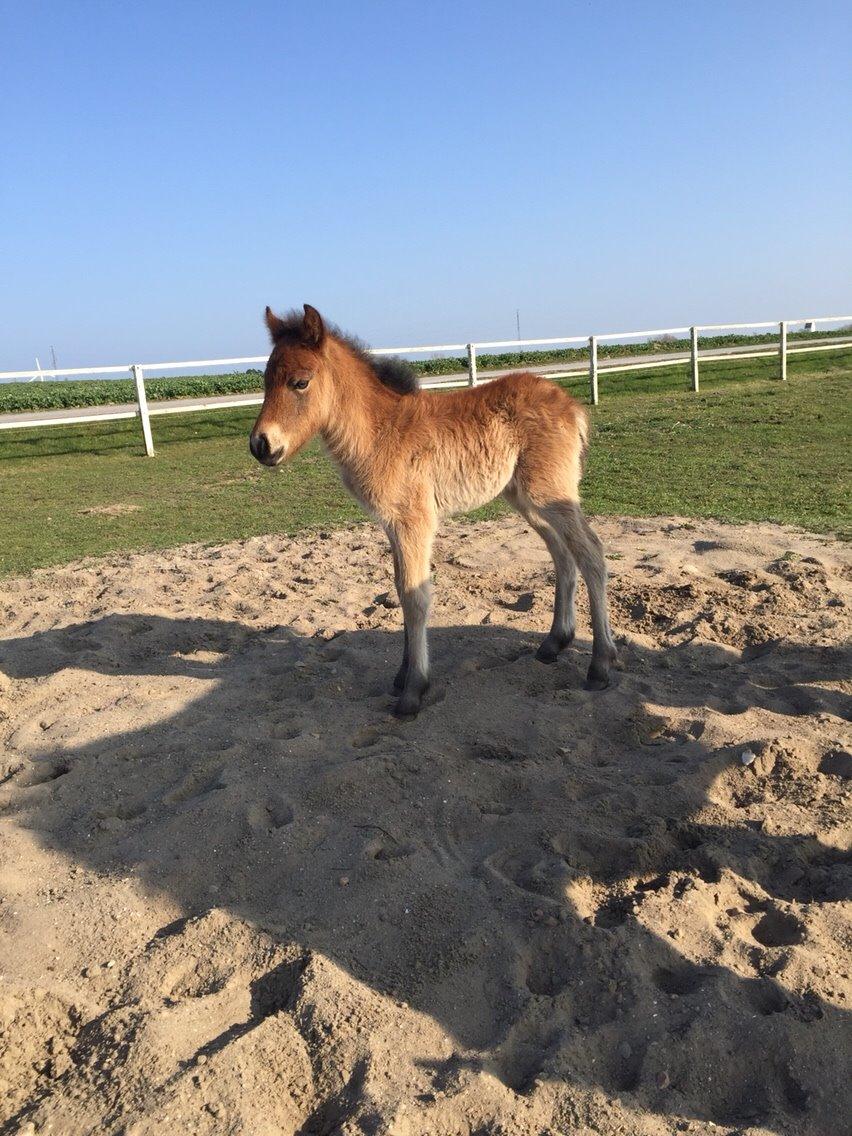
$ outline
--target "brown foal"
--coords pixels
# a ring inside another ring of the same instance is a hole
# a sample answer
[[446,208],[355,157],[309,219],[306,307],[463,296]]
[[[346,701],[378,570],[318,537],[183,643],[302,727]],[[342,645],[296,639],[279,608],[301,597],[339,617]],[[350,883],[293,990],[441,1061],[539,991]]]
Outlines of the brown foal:
[[405,630],[404,659],[393,685],[401,693],[395,711],[402,718],[416,715],[429,684],[427,623],[430,600],[430,556],[439,519],[482,505],[501,494],[543,538],[555,565],[556,585],[553,625],[537,651],[537,659],[552,664],[575,635],[574,597],[578,567],[588,588],[594,643],[586,688],[605,689],[617,657],[608,617],[606,594],[607,571],[601,543],[580,509],[579,486],[588,436],[588,418],[579,403],[550,381],[529,373],[518,373],[460,392],[419,391],[412,371],[402,362],[371,357],[358,342],[325,325],[317,309],[305,304],[303,315],[293,313],[282,319],[266,308],[266,321],[274,345],[266,368],[264,401],[250,438],[251,453],[263,464],[275,467],[319,433],[340,470],[346,487],[382,525],[390,541]]

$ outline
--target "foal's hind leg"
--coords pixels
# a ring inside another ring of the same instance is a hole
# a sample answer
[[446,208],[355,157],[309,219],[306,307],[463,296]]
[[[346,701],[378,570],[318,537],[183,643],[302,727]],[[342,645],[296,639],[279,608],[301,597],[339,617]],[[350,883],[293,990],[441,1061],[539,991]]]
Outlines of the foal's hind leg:
[[503,492],[506,499],[525,519],[544,541],[553,559],[556,580],[555,587],[554,612],[551,629],[540,645],[536,654],[538,660],[548,664],[556,662],[560,651],[572,642],[575,634],[575,620],[574,603],[577,574],[576,564],[565,542],[557,529],[552,526],[542,514],[540,510],[520,493],[510,488]]
[[574,557],[588,589],[593,633],[593,651],[585,689],[600,690],[609,686],[609,669],[619,661],[609,622],[606,591],[608,573],[601,542],[589,524],[578,503],[563,501],[544,507],[543,511],[563,538]]
[[547,536],[542,532],[542,536],[546,543],[553,559],[556,573],[554,612],[551,629],[537,650],[536,657],[539,661],[548,664],[556,662],[560,651],[572,643],[575,635],[575,613],[574,604],[577,576],[577,568],[571,553],[560,539]]

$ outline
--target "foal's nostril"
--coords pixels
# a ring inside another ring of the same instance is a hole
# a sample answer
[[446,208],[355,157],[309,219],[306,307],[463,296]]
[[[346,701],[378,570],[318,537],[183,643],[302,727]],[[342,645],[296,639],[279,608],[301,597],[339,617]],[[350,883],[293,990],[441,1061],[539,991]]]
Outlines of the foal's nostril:
[[270,448],[268,440],[265,434],[252,434],[250,438],[250,449],[254,457],[259,461],[264,462],[269,456],[270,452]]

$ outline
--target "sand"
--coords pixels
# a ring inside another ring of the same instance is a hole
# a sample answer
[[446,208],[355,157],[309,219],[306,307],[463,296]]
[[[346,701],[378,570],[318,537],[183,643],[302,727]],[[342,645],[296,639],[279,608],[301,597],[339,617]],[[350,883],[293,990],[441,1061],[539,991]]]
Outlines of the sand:
[[578,642],[551,668],[532,659],[537,640],[549,625],[552,577],[545,550],[519,520],[446,526],[435,550],[434,687],[418,720],[400,724],[390,714],[389,686],[402,649],[384,541],[371,527],[95,560],[2,583],[0,693],[0,1132],[391,1135],[542,1136],[546,1134],[781,1133],[839,1136],[852,1130],[850,903],[850,556],[842,544],[785,528],[665,519],[597,521],[610,556],[613,622],[626,667],[603,694],[581,689],[589,652],[587,608],[581,587]]

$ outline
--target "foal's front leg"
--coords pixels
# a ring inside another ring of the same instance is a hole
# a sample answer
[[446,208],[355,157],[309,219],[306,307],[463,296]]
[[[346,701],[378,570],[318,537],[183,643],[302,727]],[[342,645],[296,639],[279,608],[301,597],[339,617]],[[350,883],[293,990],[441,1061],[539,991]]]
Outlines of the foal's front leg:
[[[402,662],[393,680],[393,689],[400,692],[404,689],[408,668],[409,659],[408,636],[407,628],[404,624],[404,642]],[[403,591],[401,581],[399,553],[395,537],[392,531],[388,531],[387,535],[390,543],[393,560],[395,586],[401,607],[403,598]]]
[[396,525],[391,539],[396,548],[396,559],[398,563],[399,589],[406,633],[406,656],[403,665],[407,664],[401,696],[395,709],[397,717],[413,717],[419,712],[422,699],[429,685],[429,670],[427,626],[431,594],[430,570],[432,545],[435,531],[435,524],[432,518],[424,518],[416,522],[409,522],[403,527]]

